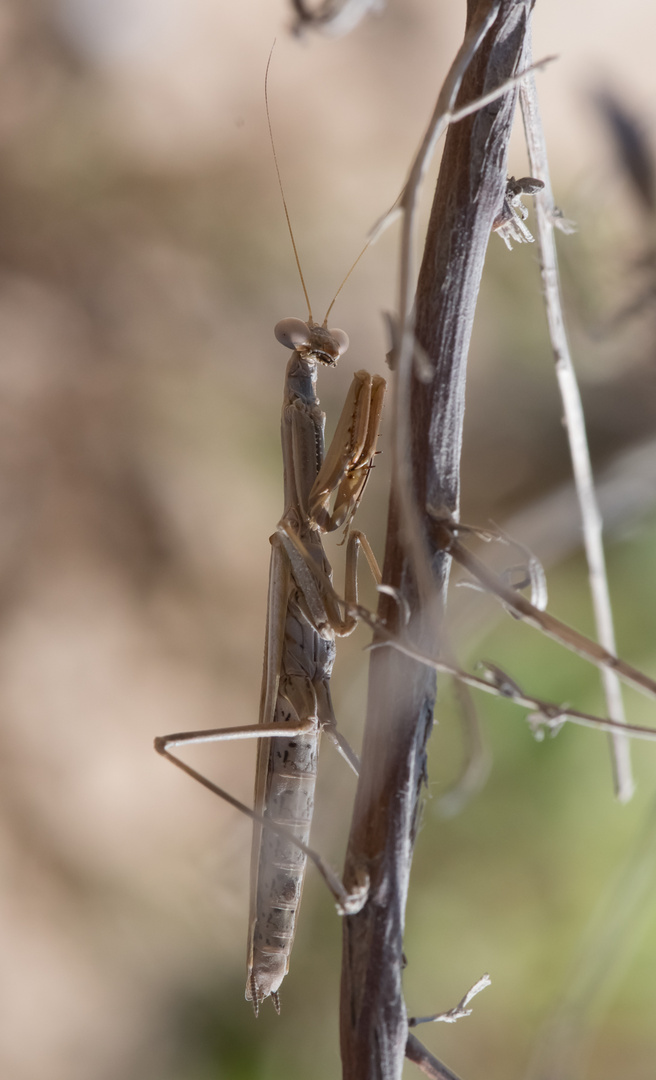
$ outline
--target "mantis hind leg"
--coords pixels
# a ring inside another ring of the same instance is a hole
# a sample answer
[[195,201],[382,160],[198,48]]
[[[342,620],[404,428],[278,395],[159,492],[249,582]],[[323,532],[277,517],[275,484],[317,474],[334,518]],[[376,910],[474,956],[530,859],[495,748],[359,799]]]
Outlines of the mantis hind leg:
[[[244,814],[264,829],[276,834],[290,841],[304,853],[316,867],[329,889],[336,903],[338,914],[353,914],[360,910],[366,900],[367,892],[360,886],[356,891],[348,892],[337,873],[325,862],[321,855],[298,838],[291,829],[272,820],[252,809],[172,753],[167,749],[167,740],[173,740],[175,745],[179,745],[184,741],[191,743],[211,740],[201,736],[216,736],[216,731],[190,733],[189,735],[202,737],[185,739],[183,735],[158,737],[155,741],[155,750],[194,780]],[[291,730],[287,727],[279,731],[260,730],[260,737],[267,738],[278,736],[289,738]],[[306,723],[301,727],[301,731],[309,731]],[[261,728],[265,727],[275,727],[275,725],[257,725]],[[210,741],[218,741],[215,737]],[[253,737],[249,730],[249,737]]]

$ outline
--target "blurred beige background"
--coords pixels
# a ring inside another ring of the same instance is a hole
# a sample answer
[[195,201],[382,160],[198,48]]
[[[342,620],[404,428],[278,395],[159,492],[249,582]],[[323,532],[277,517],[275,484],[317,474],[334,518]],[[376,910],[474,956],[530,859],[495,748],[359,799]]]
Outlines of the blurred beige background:
[[[270,534],[282,508],[278,424],[284,363],[271,328],[283,315],[305,316],[268,144],[263,95],[264,69],[275,37],[269,92],[278,156],[315,316],[322,315],[372,223],[395,199],[463,30],[465,2],[392,2],[345,40],[291,39],[286,4],[211,0],[5,0],[0,7],[0,611],[0,737],[3,885],[0,895],[0,1075],[7,1080],[183,1080],[338,1076],[337,1007],[340,926],[321,884],[310,874],[280,1020],[267,1008],[256,1023],[243,997],[250,824],[155,757],[151,739],[167,731],[254,722],[258,707]],[[603,910],[589,932],[611,950],[598,978],[579,965],[580,982],[594,985],[592,1062],[571,1076],[647,1080],[653,1076],[656,933],[645,898],[654,868],[641,849],[628,870],[617,869],[644,829],[649,854],[655,753],[644,743],[637,754],[638,796],[626,809],[613,802],[603,736],[568,731],[539,746],[510,707],[482,702],[480,711],[494,757],[489,785],[460,817],[444,821],[429,800],[419,841],[408,919],[408,1008],[420,1014],[452,1006],[485,969],[494,979],[469,1020],[424,1038],[464,1079],[526,1076],[536,1040],[569,985],[580,940],[600,897],[616,912],[614,878],[635,883],[614,952]],[[580,231],[561,244],[571,330],[599,472],[620,463],[618,493],[630,483],[617,456],[646,441],[635,500],[615,516],[610,562],[621,653],[654,671],[654,384],[653,305],[611,330],[607,320],[643,289],[650,234],[590,93],[611,87],[653,140],[656,120],[655,20],[648,5],[537,0],[534,53],[561,56],[538,80],[558,202]],[[493,236],[472,353],[464,464],[463,513],[468,521],[505,520],[568,481],[567,460],[541,306],[536,252],[527,246],[511,253]],[[397,238],[393,230],[360,263],[337,302],[333,320],[351,335],[351,351],[319,387],[331,427],[356,367],[385,372],[382,312],[394,306]],[[472,653],[502,662],[535,693],[600,709],[596,675],[506,620],[494,629],[493,608],[483,600],[467,629]],[[533,544],[549,565],[554,611],[591,630],[576,519],[532,514]],[[352,780],[326,745],[314,842],[338,865],[348,825]],[[366,633],[360,631],[339,650],[334,699],[342,728],[358,743],[366,689]],[[250,800],[254,749],[239,745],[189,755],[241,799]],[[431,795],[449,788],[463,753],[447,694],[435,743]],[[388,469],[385,432],[381,458],[360,513],[381,555]],[[509,161],[516,176],[528,171],[519,131]],[[629,699],[631,718],[653,723],[650,705]]]

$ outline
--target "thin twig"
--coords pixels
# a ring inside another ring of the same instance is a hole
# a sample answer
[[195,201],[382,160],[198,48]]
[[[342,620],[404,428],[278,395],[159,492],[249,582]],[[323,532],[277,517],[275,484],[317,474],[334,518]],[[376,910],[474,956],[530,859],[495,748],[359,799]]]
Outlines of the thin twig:
[[473,1010],[467,1008],[470,1001],[484,989],[491,985],[490,975],[486,973],[469,989],[457,1005],[448,1010],[425,1017],[412,1017],[407,1021],[410,1028],[426,1023],[434,1023],[438,1022],[453,1023],[471,1015]]
[[[532,77],[522,84],[520,94],[531,172],[546,185],[536,199],[536,209],[542,278],[549,332],[555,361],[556,374],[562,401],[573,471],[581,513],[584,541],[597,633],[600,643],[611,654],[617,653],[602,537],[602,521],[596,497],[582,405],[563,318],[556,250],[553,231],[554,209],[544,134],[540,118],[535,81]],[[616,731],[610,738],[615,792],[621,803],[631,799],[634,789],[628,740]],[[625,717],[620,682],[615,672],[604,665],[602,679],[609,717],[623,723]]]
[[[597,491],[606,537],[615,535],[618,539],[635,529],[641,518],[656,507],[656,438],[633,446],[614,457],[597,478]],[[545,569],[560,562],[579,550],[581,541],[580,514],[573,481],[569,481],[526,506],[503,522],[503,532],[521,540],[529,550],[536,553]],[[484,640],[502,615],[502,607],[491,605],[481,608],[479,598],[472,592],[468,597],[462,589],[457,608],[451,609],[449,627],[453,642],[466,641],[470,652],[474,650],[477,642]],[[506,560],[503,549],[487,545],[484,556],[487,565],[500,571]],[[464,572],[454,567],[452,571],[452,584],[461,584]]]
[[[476,676],[440,657],[430,656],[419,651],[413,644],[390,631],[370,612],[361,606],[348,607],[350,612],[375,630],[376,639],[369,648],[374,651],[387,646],[441,674],[447,675],[472,688],[499,697],[532,711],[531,724],[535,734],[540,725],[556,733],[568,720],[577,725],[612,734],[620,730],[630,737],[648,741],[656,741],[656,729],[634,724],[620,722],[572,708],[569,704],[551,702],[529,693],[497,666],[489,662],[481,662],[480,666],[486,670],[487,677]],[[656,697],[656,683],[650,693]],[[523,598],[516,593],[516,599],[523,602]],[[504,595],[503,599],[510,607],[510,602]],[[539,617],[544,614],[535,609]],[[572,633],[578,633],[566,627]]]
[[418,1066],[421,1071],[432,1080],[459,1080],[456,1074],[431,1054],[417,1038],[414,1034],[410,1033],[407,1039],[405,1054],[408,1059]]
[[[454,524],[436,521],[435,532],[441,547],[462,565],[485,589],[498,597],[521,619],[565,647],[593,663],[602,671],[611,671],[624,681],[650,697],[656,697],[656,681],[618,657],[596,641],[587,637],[547,612],[542,611],[506,583],[460,543],[454,535]],[[622,720],[613,720],[613,733],[621,732],[624,726],[629,729]]]

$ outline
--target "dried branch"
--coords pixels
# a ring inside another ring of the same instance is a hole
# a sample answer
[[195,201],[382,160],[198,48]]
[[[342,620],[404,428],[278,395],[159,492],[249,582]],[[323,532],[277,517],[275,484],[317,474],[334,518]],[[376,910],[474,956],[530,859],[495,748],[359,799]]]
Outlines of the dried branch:
[[402,193],[394,207],[373,229],[371,239],[375,238],[399,212],[402,216],[402,228],[399,279],[399,310],[397,318],[397,341],[393,365],[398,373],[392,425],[395,483],[401,506],[401,518],[404,524],[405,541],[414,564],[414,571],[424,592],[430,593],[430,572],[421,539],[421,523],[412,497],[409,418],[410,379],[414,360],[420,380],[430,382],[433,377],[433,368],[415,332],[412,311],[412,298],[414,263],[414,235],[419,194],[423,179],[438,142],[449,127],[491,105],[521,83],[533,72],[553,61],[555,57],[547,57],[496,83],[493,88],[456,107],[456,102],[465,71],[499,12],[499,2],[487,5],[480,4],[467,28],[464,40],[440,91],[434,111],[417,153]]
[[[408,454],[408,493],[393,485],[382,579],[395,589],[415,614],[407,630],[423,652],[430,653],[439,639],[439,604],[423,611],[421,601],[441,596],[451,559],[437,548],[422,516],[428,503],[457,512],[466,364],[476,300],[490,231],[501,201],[506,180],[507,149],[517,93],[515,89],[448,130],[416,296],[416,337],[435,375],[430,383],[418,379],[412,369],[412,341],[405,357],[403,340],[397,370],[397,417],[407,414],[396,433],[396,469]],[[425,775],[425,745],[433,725],[436,684],[434,671],[394,649],[374,649],[370,665],[370,691],[362,760],[344,876],[347,888],[367,870],[371,880],[370,896],[361,913],[345,918],[341,1016],[341,1046],[344,1080],[400,1080],[406,1048],[412,1056],[401,986],[404,916],[419,797]],[[450,109],[475,100],[523,71],[525,37],[533,0],[505,0],[492,4],[469,1],[466,39],[444,87]],[[388,595],[382,595],[378,611],[392,634],[398,629],[400,607]],[[414,555],[407,548],[408,532],[402,511],[410,506],[419,546]],[[400,329],[406,336],[409,282],[404,277]],[[411,256],[408,222],[413,220],[406,212],[403,243]]]
[[413,306],[414,236],[416,214],[421,183],[437,143],[449,125],[464,75],[481,43],[498,16],[500,3],[494,2],[487,5],[482,2],[473,14],[468,4],[468,23],[463,43],[439,93],[435,109],[412,166],[399,203],[403,215],[399,275],[398,350],[394,360],[396,379],[392,421],[393,444],[394,496],[399,501],[399,520],[420,597],[430,597],[434,590],[429,554],[424,543],[421,502],[415,499],[413,487],[413,462],[411,448],[411,389],[416,342],[423,362],[422,380],[428,384],[434,368],[430,356],[415,331],[412,315]]
[[[541,270],[549,333],[554,355],[556,375],[562,401],[574,476],[581,513],[584,541],[597,633],[601,645],[611,654],[617,653],[602,537],[602,521],[596,497],[581,400],[564,323],[554,233],[554,207],[545,142],[539,111],[535,81],[531,77],[522,84],[520,95],[531,170],[545,185],[536,198],[536,208]],[[634,789],[628,740],[616,731],[610,738],[615,791],[621,803],[631,799]],[[609,717],[621,722],[625,719],[621,688],[617,674],[605,665],[602,670],[602,679]]]

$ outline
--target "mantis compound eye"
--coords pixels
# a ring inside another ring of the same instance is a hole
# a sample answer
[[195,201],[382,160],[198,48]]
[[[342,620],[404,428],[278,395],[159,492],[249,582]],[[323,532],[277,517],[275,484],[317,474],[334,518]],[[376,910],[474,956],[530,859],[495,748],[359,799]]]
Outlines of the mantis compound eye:
[[338,346],[339,351],[338,354],[341,357],[348,350],[349,344],[349,338],[346,332],[340,329],[330,329],[329,332],[330,335]]
[[288,349],[308,348],[310,344],[310,330],[307,324],[299,319],[290,317],[282,320],[277,323],[274,329],[275,338]]

